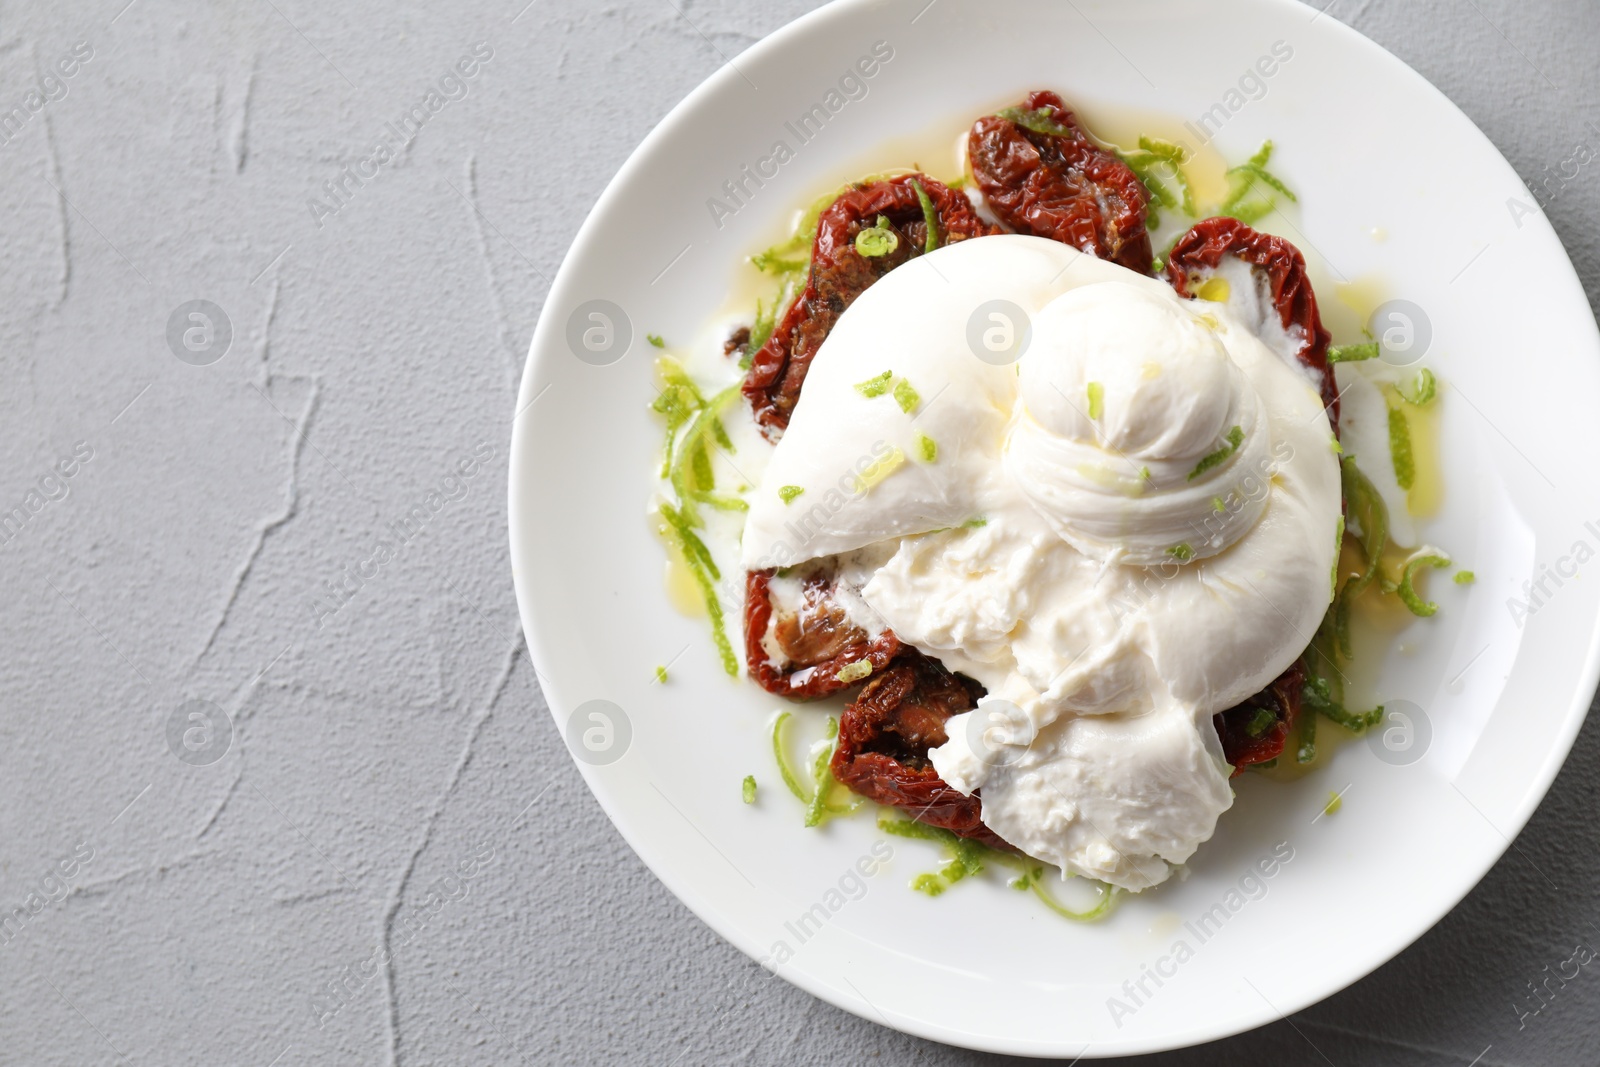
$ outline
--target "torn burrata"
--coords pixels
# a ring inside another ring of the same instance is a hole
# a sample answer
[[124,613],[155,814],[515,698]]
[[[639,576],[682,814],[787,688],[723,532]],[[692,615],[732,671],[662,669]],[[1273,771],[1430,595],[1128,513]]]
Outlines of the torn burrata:
[[967,795],[980,790],[983,822],[1030,856],[1135,891],[1161,882],[1209,837],[1233,798],[1213,716],[1263,689],[1304,651],[1331,601],[1341,495],[1335,441],[1314,380],[1248,308],[1180,298],[1165,284],[1042,238],[1005,234],[959,242],[903,265],[867,290],[841,317],[811,365],[802,397],[752,499],[741,551],[748,568],[786,567],[833,555],[849,561],[852,612],[869,631],[891,626],[899,638],[985,685],[978,708],[947,723],[949,741],[929,754],[942,779]]

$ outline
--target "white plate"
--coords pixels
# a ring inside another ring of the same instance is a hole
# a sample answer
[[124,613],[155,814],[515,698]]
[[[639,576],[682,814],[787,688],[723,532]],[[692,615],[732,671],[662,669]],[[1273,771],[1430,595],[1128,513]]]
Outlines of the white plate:
[[[1528,578],[1599,550],[1600,348],[1587,302],[1559,242],[1510,167],[1468,119],[1411,69],[1330,17],[1281,1],[1088,3],[911,0],[835,3],[756,44],[697,89],[652,132],[606,190],[563,264],[534,337],[512,438],[510,541],[523,626],[559,727],[587,700],[611,700],[627,717],[608,765],[579,762],[587,782],[622,834],[668,888],[722,935],[757,960],[785,941],[795,954],[777,973],[834,1005],[901,1030],[957,1045],[1025,1055],[1103,1056],[1165,1049],[1218,1038],[1302,1009],[1372,971],[1438,921],[1497,860],[1539,802],[1566,754],[1596,686],[1600,582],[1564,580],[1519,626],[1507,604]],[[721,673],[704,622],[679,615],[663,595],[662,550],[644,519],[660,429],[646,409],[653,396],[647,332],[688,339],[724,301],[738,265],[817,186],[852,175],[851,164],[886,137],[972,117],[1031,88],[1055,88],[1072,104],[1117,105],[1194,119],[1221,103],[1229,113],[1216,142],[1234,160],[1275,138],[1274,168],[1300,193],[1302,246],[1352,279],[1378,270],[1432,322],[1431,364],[1448,384],[1440,400],[1448,488],[1444,510],[1423,531],[1479,576],[1469,588],[1434,582],[1440,615],[1413,627],[1382,673],[1379,696],[1414,704],[1419,731],[1386,761],[1366,742],[1347,743],[1308,778],[1292,785],[1241,778],[1237,803],[1179,881],[1125,903],[1107,923],[1082,927],[1055,918],[995,878],[963,883],[937,900],[909,891],[908,877],[938,863],[929,846],[891,838],[895,857],[857,900],[827,894],[883,834],[862,817],[810,832],[775,777],[764,734],[775,699]],[[719,229],[705,203],[786,133],[879,40],[894,58]],[[608,366],[580,361],[567,344],[569,319],[591,299],[624,308],[632,340]],[[1258,100],[1225,95],[1278,40],[1293,48]],[[1231,912],[1229,891],[1282,841],[1294,856]],[[828,920],[802,942],[791,924],[820,902]],[[1226,917],[1204,941],[1187,927],[1220,903]],[[752,772],[764,783],[757,806],[739,803],[739,782]],[[1317,819],[1330,790],[1344,790],[1343,810]],[[662,687],[651,672],[686,648]]]

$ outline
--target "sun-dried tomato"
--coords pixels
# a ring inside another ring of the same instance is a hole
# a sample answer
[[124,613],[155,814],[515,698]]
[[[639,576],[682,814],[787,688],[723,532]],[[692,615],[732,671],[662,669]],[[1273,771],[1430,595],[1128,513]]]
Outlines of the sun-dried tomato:
[[1231,217],[1215,217],[1202,220],[1177,240],[1170,253],[1167,266],[1167,279],[1180,296],[1193,297],[1187,282],[1191,273],[1215,271],[1224,255],[1234,255],[1267,279],[1269,297],[1286,332],[1299,328],[1302,339],[1295,357],[1318,377],[1322,399],[1337,434],[1339,407],[1337,385],[1327,358],[1330,336],[1321,321],[1316,298],[1308,276],[1304,257],[1292,243],[1279,236],[1262,233]]
[[1028,95],[1021,109],[1034,117],[1028,126],[996,114],[977,120],[968,136],[968,155],[976,185],[998,219],[1015,232],[1053,239],[1147,275],[1152,269],[1153,254],[1146,224],[1148,193],[1140,178],[1114,154],[1098,146],[1083,131],[1057,94],[1039,90]]
[[1302,661],[1297,659],[1294,664],[1262,691],[1238,705],[1214,716],[1214,722],[1222,743],[1225,758],[1235,769],[1235,777],[1247,766],[1273,760],[1281,754],[1300,716],[1306,675]]
[[[938,221],[938,246],[999,231],[981,221],[964,195],[923,174],[911,174],[859,185],[844,192],[819,216],[806,287],[783,315],[767,341],[754,356],[742,389],[764,434],[773,439],[787,426],[810,364],[840,315],[860,294],[890,270],[925,252],[928,236],[924,211],[915,187],[919,183],[934,207]],[[873,227],[881,215],[896,238],[895,249],[879,256],[862,256],[854,245],[860,230]]]
[[[815,698],[836,692],[860,681],[863,676],[840,682],[838,675],[845,667],[865,660],[874,672],[882,670],[904,646],[890,629],[874,637],[849,621],[845,612],[834,599],[835,578],[824,570],[811,573],[802,580],[802,600],[797,612],[779,612],[772,602],[770,584],[774,570],[748,571],[745,610],[746,660],[750,674],[766,691],[791,698]],[[785,659],[779,664],[768,653],[766,642],[769,633]]]
[[929,750],[946,743],[945,723],[951,716],[972,709],[984,691],[978,683],[948,671],[936,660],[907,647],[884,672],[874,677],[841,715],[837,746],[830,766],[834,777],[862,796],[882,804],[903,809],[916,820],[999,849],[1016,851],[981,822],[981,799],[961,794],[942,780],[927,758]]

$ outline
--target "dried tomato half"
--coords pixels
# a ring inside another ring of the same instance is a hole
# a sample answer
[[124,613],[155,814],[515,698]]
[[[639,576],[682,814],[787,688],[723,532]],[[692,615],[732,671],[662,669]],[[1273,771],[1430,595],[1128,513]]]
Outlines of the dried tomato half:
[[1286,331],[1300,330],[1301,342],[1295,357],[1319,378],[1321,395],[1336,433],[1339,413],[1338,390],[1327,356],[1331,336],[1321,323],[1318,307],[1301,252],[1292,243],[1279,236],[1262,233],[1231,217],[1212,217],[1198,223],[1178,239],[1168,257],[1167,278],[1179,296],[1194,297],[1188,282],[1192,275],[1213,273],[1226,255],[1234,255],[1252,267],[1255,274],[1266,278],[1267,294]]
[[881,673],[872,679],[841,715],[837,746],[830,765],[833,776],[858,794],[879,803],[907,810],[913,819],[1002,850],[1016,851],[981,822],[981,802],[977,796],[965,796],[944,782],[927,759],[928,750],[946,743],[945,725],[950,716],[972,709],[984,691],[978,683],[950,672],[936,660],[908,647]]
[[[742,389],[763,432],[772,440],[787,426],[812,360],[843,311],[871,285],[889,271],[926,251],[929,243],[928,224],[919,186],[937,218],[936,246],[999,231],[979,219],[964,195],[923,174],[911,174],[858,185],[845,191],[819,215],[806,287],[783,315],[766,343],[754,355]],[[867,228],[878,232],[866,246],[879,254],[862,255],[855,239]]]
[[1294,664],[1262,691],[1242,703],[1215,716],[1214,722],[1222,743],[1225,758],[1235,768],[1234,775],[1241,774],[1245,766],[1266,762],[1280,755],[1299,718],[1306,675],[1303,663],[1297,659]]
[[968,156],[975,182],[995,216],[1015,232],[1053,239],[1146,275],[1152,270],[1153,254],[1146,224],[1148,193],[1141,179],[1114,154],[1098,146],[1085,134],[1057,94],[1047,91],[1031,92],[1021,107],[978,119],[968,135]]
[[[874,673],[884,668],[904,646],[890,629],[874,637],[850,622],[844,609],[834,600],[835,577],[825,569],[814,570],[801,579],[801,598],[796,610],[783,612],[773,601],[771,587],[774,570],[748,571],[745,610],[746,660],[750,674],[766,691],[792,698],[815,698],[841,690],[862,680],[866,673],[840,680],[839,675],[847,666],[865,661]],[[777,661],[768,649],[775,647],[783,658]]]

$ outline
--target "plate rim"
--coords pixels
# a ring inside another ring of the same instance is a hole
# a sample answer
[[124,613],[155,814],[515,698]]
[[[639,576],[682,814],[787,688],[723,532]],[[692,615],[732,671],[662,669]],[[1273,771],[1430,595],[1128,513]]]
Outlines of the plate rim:
[[[1521,800],[1504,827],[1500,842],[1487,846],[1472,875],[1441,896],[1445,904],[1409,935],[1358,962],[1355,976],[1335,980],[1325,990],[1276,1006],[1264,1004],[1241,1012],[1217,1026],[1099,1044],[1078,1054],[1085,1059],[1146,1054],[1191,1047],[1233,1037],[1304,1010],[1363,980],[1404,952],[1458,906],[1504,856],[1546,796],[1569,755],[1600,687],[1600,616],[1593,621],[1586,655],[1560,732],[1551,736],[1544,761],[1523,787]],[[544,299],[519,384],[508,459],[508,539],[519,620],[532,659],[540,660],[542,630],[525,575],[534,564],[521,517],[530,499],[528,414],[541,353],[558,329],[549,309],[564,306],[572,284],[569,266],[657,143],[670,140],[706,99],[742,77],[732,61],[726,61],[671,108],[639,142],[606,185],[574,235]],[[861,996],[830,984],[802,968],[785,969],[780,976],[811,995],[860,1018],[920,1038],[977,1051],[1036,1058],[1070,1055],[1069,1049],[976,1034],[927,1019],[900,1015],[892,1022]],[[595,770],[573,759],[589,790],[617,832],[649,870],[697,918],[752,961],[760,960],[764,948],[746,937],[696,889],[694,881],[661,862],[662,854],[608,799]],[[1501,150],[1451,98],[1401,58],[1337,18],[1330,18],[1331,31],[1356,48],[1370,49],[1467,124],[1526,196],[1533,196]],[[883,6],[881,0],[832,0],[778,27],[738,55],[755,59],[788,46],[790,40],[816,25],[849,18],[857,10]],[[1580,278],[1564,244],[1551,226],[1555,249],[1567,265],[1561,279],[1587,300]],[[1310,13],[1319,10],[1297,0],[1246,0],[1251,3]],[[546,684],[539,687],[559,735],[566,724]],[[1600,349],[1600,325],[1589,324]]]

